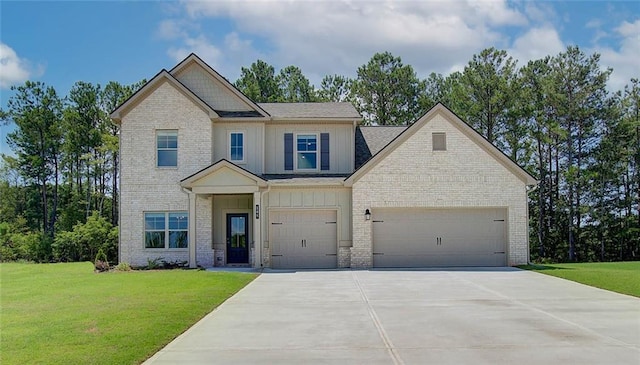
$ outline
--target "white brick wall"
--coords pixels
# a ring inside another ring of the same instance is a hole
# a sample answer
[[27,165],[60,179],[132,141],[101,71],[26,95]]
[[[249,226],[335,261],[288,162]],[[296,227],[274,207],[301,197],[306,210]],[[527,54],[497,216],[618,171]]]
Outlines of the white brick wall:
[[[212,147],[211,140],[211,122],[207,114],[184,95],[169,84],[165,82],[145,98],[122,119],[120,135],[121,161],[120,245],[121,244],[120,261],[136,266],[146,265],[148,259],[161,257],[168,261],[179,260],[188,261],[188,250],[144,249],[144,211],[170,211],[177,210],[188,211],[188,196],[180,188],[178,181],[211,164]],[[156,133],[157,129],[178,129],[178,168],[156,168]],[[197,234],[197,242],[205,242],[208,236],[203,226]],[[206,203],[197,198],[199,208],[198,213],[206,214]],[[199,255],[203,260],[208,259],[206,249],[201,249]],[[200,224],[206,217],[196,218]]]
[[[373,266],[371,221],[364,220],[364,210],[387,207],[424,207],[433,208],[456,207],[506,207],[508,211],[508,265],[524,264],[528,261],[527,208],[527,196],[525,183],[520,180],[505,167],[470,139],[441,115],[437,113],[431,121],[426,124],[388,156],[359,179],[352,187],[353,245],[351,249],[351,268],[367,268]],[[432,151],[431,140],[431,132],[446,132],[447,151]]]

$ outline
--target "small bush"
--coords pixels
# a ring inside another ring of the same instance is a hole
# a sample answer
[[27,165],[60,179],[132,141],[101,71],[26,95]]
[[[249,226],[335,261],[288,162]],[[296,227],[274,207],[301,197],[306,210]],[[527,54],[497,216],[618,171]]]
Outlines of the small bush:
[[132,269],[131,265],[127,262],[120,262],[115,268],[116,271],[131,271]]
[[99,249],[95,259],[94,264],[95,269],[97,272],[101,272],[108,271],[110,267],[107,258],[106,254],[104,253],[102,249]]
[[147,259],[147,265],[142,269],[147,270],[153,270],[160,269],[162,266],[163,258],[161,257],[157,257],[159,258],[151,259]]

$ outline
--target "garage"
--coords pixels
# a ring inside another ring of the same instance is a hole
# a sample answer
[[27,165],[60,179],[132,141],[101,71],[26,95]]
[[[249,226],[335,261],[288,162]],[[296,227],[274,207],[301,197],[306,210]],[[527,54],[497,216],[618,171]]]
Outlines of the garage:
[[372,213],[373,235],[373,267],[447,267],[464,266],[506,266],[506,242],[507,212],[505,208],[434,209],[375,209]]
[[337,210],[284,210],[282,211],[270,211],[270,229],[269,233],[271,250],[271,267],[275,269],[324,269],[337,267]]

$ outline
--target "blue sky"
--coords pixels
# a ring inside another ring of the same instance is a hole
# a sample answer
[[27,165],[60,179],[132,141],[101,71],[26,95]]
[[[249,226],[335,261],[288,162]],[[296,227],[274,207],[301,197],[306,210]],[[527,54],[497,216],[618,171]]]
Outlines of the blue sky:
[[[5,108],[11,93],[8,87],[21,84],[26,80],[41,81],[56,88],[59,94],[66,95],[76,80],[104,84],[111,80],[127,84],[151,77],[163,68],[169,69],[191,52],[196,53],[224,76],[233,81],[238,78],[241,66],[247,66],[259,58],[271,64],[278,70],[288,65],[296,65],[317,85],[325,74],[355,75],[357,67],[367,62],[375,52],[389,51],[411,64],[422,79],[432,72],[447,74],[463,68],[473,55],[490,46],[507,50],[521,65],[532,59],[559,53],[569,45],[577,45],[587,53],[600,52],[602,66],[615,68],[608,87],[618,91],[633,77],[640,77],[640,2],[636,1],[370,1],[227,1],[203,2],[147,1],[2,1],[0,7],[0,107]],[[11,126],[0,126],[0,153],[9,153],[4,139]]]

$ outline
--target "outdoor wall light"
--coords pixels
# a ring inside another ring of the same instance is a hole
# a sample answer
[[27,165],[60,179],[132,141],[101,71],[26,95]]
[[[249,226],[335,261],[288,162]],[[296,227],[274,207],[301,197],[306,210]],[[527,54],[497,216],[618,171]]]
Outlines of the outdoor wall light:
[[371,213],[369,209],[366,209],[365,212],[365,218],[367,221],[371,219]]

